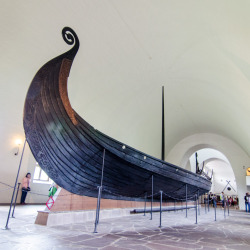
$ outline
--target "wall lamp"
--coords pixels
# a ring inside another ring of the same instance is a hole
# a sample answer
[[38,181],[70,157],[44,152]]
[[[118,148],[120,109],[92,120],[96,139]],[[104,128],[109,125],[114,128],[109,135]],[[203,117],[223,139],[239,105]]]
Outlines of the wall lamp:
[[19,150],[21,143],[21,139],[17,139],[16,142],[17,147],[15,153],[13,153],[17,156],[19,152]]

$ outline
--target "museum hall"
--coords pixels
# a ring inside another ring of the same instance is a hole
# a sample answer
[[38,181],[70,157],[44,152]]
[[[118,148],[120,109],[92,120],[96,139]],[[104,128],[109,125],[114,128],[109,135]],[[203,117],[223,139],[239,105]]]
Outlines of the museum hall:
[[250,249],[250,14],[250,1],[244,0],[76,0],[31,1],[1,0],[0,20],[1,34],[0,50],[2,57],[0,64],[0,138],[0,249],[40,250],[79,249],[115,250],[122,249],[147,250],[164,249],[176,250],[191,249]]

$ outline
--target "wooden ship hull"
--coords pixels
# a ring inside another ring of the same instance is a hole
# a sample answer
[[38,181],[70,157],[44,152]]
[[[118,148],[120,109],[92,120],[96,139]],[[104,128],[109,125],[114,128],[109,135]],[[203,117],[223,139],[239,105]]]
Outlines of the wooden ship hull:
[[[200,195],[210,190],[211,181],[203,177],[181,168],[143,153],[108,136],[95,129],[77,114],[72,108],[69,101],[67,91],[67,79],[75,56],[79,47],[79,41],[74,31],[67,27],[62,30],[64,40],[69,44],[74,45],[72,49],[46,63],[37,73],[32,81],[27,94],[24,109],[23,123],[27,141],[34,156],[42,169],[60,186],[72,193],[92,197],[98,197],[97,187],[101,185],[102,179],[102,197],[110,199],[139,200],[144,198],[145,192],[149,198],[152,192],[157,193],[161,190],[171,198],[180,199],[186,197],[186,186],[188,196],[192,196],[199,190]],[[157,199],[160,195],[153,195]]]

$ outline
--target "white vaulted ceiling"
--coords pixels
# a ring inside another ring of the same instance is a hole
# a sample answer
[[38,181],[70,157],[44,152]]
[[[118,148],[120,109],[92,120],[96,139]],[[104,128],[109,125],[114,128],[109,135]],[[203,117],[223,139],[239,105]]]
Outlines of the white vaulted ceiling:
[[250,156],[250,1],[211,0],[207,1],[193,0],[99,0],[11,1],[3,0],[1,4],[0,16],[1,38],[1,54],[0,103],[1,113],[0,132],[2,147],[10,142],[10,138],[14,138],[13,134],[23,134],[22,121],[23,104],[28,87],[37,70],[46,62],[69,49],[61,37],[61,31],[64,26],[72,27],[78,35],[80,42],[80,48],[73,65],[69,80],[69,95],[72,106],[80,115],[96,128],[114,138],[156,157],[160,157],[161,143],[161,86],[165,87],[166,154],[182,139],[195,133],[212,133],[224,136],[235,142]]

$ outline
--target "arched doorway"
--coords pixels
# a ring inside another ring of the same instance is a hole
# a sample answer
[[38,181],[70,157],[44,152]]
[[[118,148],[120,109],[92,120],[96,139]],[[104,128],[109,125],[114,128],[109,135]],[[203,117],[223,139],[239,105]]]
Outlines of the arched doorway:
[[193,153],[189,159],[189,163],[187,164],[192,172],[196,172],[196,165],[198,162],[198,168],[203,170],[208,176],[212,176],[212,181],[211,192],[218,194],[224,192],[226,196],[237,196],[237,188],[235,176],[234,172],[230,163],[226,156],[224,154],[217,150],[209,148],[203,148]]
[[216,150],[223,153],[229,161],[234,173],[235,177],[239,202],[240,209],[245,209],[244,196],[247,190],[246,181],[246,167],[244,166],[249,166],[250,158],[242,148],[233,141],[226,137],[220,135],[208,133],[201,133],[199,134],[194,134],[187,137],[176,143],[176,144],[170,151],[167,155],[166,160],[167,161],[176,165],[178,165],[184,168],[191,168],[191,166],[188,166],[189,158],[196,152],[201,149],[208,148]]

